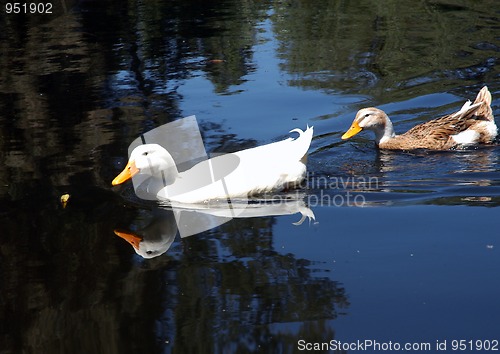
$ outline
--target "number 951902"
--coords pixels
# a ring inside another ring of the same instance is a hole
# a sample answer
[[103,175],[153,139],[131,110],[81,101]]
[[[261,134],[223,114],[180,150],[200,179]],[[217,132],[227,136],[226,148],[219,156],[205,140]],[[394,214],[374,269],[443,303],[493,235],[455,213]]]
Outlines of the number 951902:
[[9,2],[5,4],[5,12],[8,14],[52,14],[53,5],[50,2],[46,3],[27,3],[13,2]]

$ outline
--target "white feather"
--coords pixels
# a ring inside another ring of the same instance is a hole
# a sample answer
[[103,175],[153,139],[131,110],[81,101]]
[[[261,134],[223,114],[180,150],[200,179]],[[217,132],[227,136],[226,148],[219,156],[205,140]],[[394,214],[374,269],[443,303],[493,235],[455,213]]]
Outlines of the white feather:
[[470,129],[469,129],[454,135],[452,135],[452,137],[457,144],[464,145],[473,145],[477,143],[480,137],[480,135],[477,131]]
[[483,125],[483,126],[491,137],[491,140],[494,140],[496,137],[498,133],[498,130],[496,125],[494,121],[486,121],[482,123]]
[[453,113],[453,117],[459,116],[464,113],[470,108],[471,104],[472,104],[470,100],[467,100],[461,108],[461,109],[454,114]]

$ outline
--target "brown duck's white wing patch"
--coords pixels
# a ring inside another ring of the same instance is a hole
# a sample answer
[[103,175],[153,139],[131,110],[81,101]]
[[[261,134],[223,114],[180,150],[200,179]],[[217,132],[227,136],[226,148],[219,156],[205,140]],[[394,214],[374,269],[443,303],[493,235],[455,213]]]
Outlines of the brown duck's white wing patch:
[[479,132],[476,131],[472,129],[468,129],[457,134],[451,136],[452,139],[458,144],[463,146],[474,145],[478,143],[480,136]]

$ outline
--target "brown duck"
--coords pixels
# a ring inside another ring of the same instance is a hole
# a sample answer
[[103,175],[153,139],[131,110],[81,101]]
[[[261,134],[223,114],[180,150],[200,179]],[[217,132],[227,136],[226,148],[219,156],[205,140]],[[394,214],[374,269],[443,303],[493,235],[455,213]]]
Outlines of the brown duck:
[[365,129],[375,132],[375,139],[377,146],[381,149],[404,150],[420,149],[443,150],[458,149],[483,144],[491,143],[497,135],[497,129],[491,107],[492,96],[485,85],[478,94],[474,102],[467,101],[458,112],[435,119],[416,126],[400,136],[395,134],[392,122],[384,111],[373,107],[365,108],[359,110],[349,130],[342,136],[343,140],[350,138]]

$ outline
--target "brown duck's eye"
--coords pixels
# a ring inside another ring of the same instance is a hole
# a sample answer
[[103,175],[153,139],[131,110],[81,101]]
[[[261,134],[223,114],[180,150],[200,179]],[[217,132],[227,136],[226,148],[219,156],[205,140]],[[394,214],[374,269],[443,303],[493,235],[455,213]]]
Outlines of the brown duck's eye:
[[368,113],[364,115],[364,118],[366,118],[370,116],[371,114],[372,113]]

